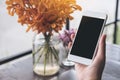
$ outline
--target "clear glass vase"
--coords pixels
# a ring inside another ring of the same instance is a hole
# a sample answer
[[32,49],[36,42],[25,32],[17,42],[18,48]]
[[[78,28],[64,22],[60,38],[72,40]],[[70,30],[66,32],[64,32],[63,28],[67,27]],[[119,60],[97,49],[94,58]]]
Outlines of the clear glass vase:
[[69,53],[70,49],[69,50],[66,46],[65,48],[65,55],[66,53],[64,60],[62,61],[62,65],[66,67],[72,67],[76,64],[73,62],[68,60],[67,57]]
[[60,69],[59,62],[59,45],[60,41],[59,38],[54,37],[50,36],[52,37],[48,40],[47,40],[43,37],[41,37],[41,34],[38,34],[34,36],[33,43],[33,69],[34,73],[38,74],[36,75],[45,76],[50,76],[55,74],[58,73],[59,69]]

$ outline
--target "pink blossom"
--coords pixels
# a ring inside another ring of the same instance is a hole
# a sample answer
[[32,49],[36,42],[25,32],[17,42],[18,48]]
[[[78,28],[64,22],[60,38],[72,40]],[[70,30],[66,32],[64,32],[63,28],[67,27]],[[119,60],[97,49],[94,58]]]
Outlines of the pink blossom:
[[65,47],[68,46],[69,43],[72,42],[71,35],[74,34],[75,34],[75,30],[73,29],[69,29],[71,30],[65,30],[64,33],[60,34],[59,37],[63,42],[63,44]]

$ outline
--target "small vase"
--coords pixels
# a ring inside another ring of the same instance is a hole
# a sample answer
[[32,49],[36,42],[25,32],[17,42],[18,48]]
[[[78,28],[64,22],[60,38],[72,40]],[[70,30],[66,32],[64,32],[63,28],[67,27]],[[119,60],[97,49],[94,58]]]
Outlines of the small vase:
[[51,37],[50,40],[46,41],[47,40],[43,37],[41,37],[41,34],[38,34],[34,36],[33,45],[33,69],[34,73],[38,74],[36,75],[45,76],[51,76],[56,74],[56,72],[57,74],[60,68],[59,63],[59,45],[60,41],[59,39],[55,37]]
[[73,62],[68,60],[67,57],[69,53],[70,49],[69,49],[65,47],[65,53],[66,55],[63,61],[62,60],[62,65],[64,65],[66,67],[72,67],[76,64]]

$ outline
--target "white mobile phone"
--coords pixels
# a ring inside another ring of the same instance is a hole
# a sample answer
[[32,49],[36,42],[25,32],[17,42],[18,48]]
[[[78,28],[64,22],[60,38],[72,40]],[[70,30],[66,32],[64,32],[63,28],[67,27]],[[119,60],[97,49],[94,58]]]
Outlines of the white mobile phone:
[[97,12],[85,11],[87,12],[83,12],[83,13],[80,23],[77,33],[75,36],[73,43],[73,44],[68,55],[68,60],[69,60],[80,63],[90,65],[88,64],[92,64],[91,63],[94,58],[96,54],[98,44],[99,40],[99,39],[101,36],[103,32],[104,26],[106,22],[107,18],[107,15],[105,13],[101,13]]

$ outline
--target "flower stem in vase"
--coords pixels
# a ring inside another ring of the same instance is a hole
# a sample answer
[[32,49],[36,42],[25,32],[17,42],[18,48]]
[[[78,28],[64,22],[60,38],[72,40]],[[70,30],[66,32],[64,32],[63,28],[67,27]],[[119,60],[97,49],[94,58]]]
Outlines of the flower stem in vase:
[[45,76],[49,76],[57,73],[58,72],[60,67],[59,68],[58,60],[59,62],[58,52],[55,47],[51,39],[51,35],[45,35],[44,37],[44,41],[41,47],[38,48],[36,52],[33,53],[33,54],[35,58],[36,53],[37,55],[34,65],[34,72],[39,75]]

